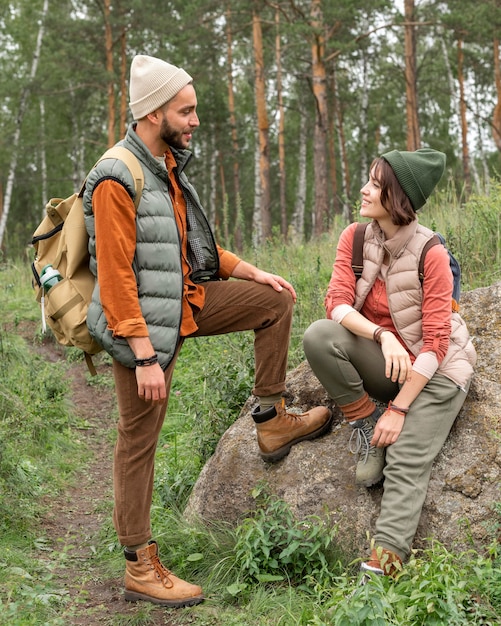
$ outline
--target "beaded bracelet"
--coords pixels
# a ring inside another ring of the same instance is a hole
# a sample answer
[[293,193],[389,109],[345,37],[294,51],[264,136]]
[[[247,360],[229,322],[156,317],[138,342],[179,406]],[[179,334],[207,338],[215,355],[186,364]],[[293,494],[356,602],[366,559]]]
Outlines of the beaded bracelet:
[[404,418],[407,414],[409,410],[409,408],[401,408],[394,405],[393,405],[392,401],[389,401],[387,410],[395,412],[400,414],[404,416]]
[[158,356],[156,353],[150,357],[142,359],[140,359],[134,358],[134,362],[136,366],[137,367],[150,366],[155,364],[158,363]]
[[387,329],[383,327],[379,326],[374,330],[373,337],[373,339],[376,343],[381,344],[381,334],[384,332],[392,332]]

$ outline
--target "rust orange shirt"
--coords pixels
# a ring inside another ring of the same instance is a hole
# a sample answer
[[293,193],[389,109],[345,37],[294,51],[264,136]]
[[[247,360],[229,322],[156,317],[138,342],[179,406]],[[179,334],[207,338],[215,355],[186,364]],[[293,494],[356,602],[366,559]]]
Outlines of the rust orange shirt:
[[[132,268],[136,245],[136,213],[134,203],[125,189],[120,183],[112,180],[105,180],[95,188],[92,201],[96,233],[96,251],[101,302],[108,322],[108,326],[115,336],[130,337],[141,337],[148,336],[148,330],[140,308],[135,275]],[[196,331],[197,326],[194,320],[194,311],[201,309],[204,303],[204,285],[195,285],[190,278],[191,269],[187,260],[187,240],[186,203],[175,172],[176,164],[172,153],[168,150],[165,161],[170,181],[170,192],[181,242],[181,258],[184,281],[184,288],[182,308],[181,336],[186,336]],[[217,245],[220,263],[219,278],[226,279],[230,277],[241,258]]]

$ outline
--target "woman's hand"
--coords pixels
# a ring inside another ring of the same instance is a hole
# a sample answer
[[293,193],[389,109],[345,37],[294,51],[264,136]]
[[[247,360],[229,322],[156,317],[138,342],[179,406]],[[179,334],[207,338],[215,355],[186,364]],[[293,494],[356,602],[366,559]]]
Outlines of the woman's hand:
[[379,447],[386,447],[396,442],[404,425],[405,416],[393,411],[386,410],[378,420],[374,429],[374,435],[370,443],[372,446]]
[[385,376],[395,382],[402,384],[409,380],[411,376],[412,364],[408,353],[392,332],[382,332],[380,337],[382,352],[385,359]]

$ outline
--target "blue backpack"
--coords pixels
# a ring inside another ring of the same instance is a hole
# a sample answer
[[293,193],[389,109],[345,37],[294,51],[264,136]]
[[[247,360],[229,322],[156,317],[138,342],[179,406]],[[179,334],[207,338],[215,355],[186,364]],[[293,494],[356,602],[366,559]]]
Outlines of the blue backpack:
[[[447,247],[444,237],[439,233],[434,233],[433,237],[429,239],[423,248],[418,267],[419,278],[422,284],[424,277],[424,261],[427,251],[435,245],[442,244],[446,249],[449,256],[450,265],[453,277],[452,310],[456,312],[459,311],[461,269],[458,261],[453,255]],[[360,277],[363,269],[363,246],[366,228],[369,223],[358,223],[355,230],[352,254],[352,268],[357,281]]]

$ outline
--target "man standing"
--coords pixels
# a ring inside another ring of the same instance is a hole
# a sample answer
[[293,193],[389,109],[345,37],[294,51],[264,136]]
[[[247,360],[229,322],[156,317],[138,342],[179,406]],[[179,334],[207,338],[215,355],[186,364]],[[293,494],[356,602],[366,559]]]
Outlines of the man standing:
[[133,601],[142,600],[173,607],[193,605],[203,601],[202,589],[175,576],[159,561],[157,545],[151,538],[150,515],[156,446],[166,412],[173,369],[184,339],[253,329],[255,336],[255,382],[253,392],[259,399],[259,405],[253,412],[260,454],[265,461],[276,461],[286,455],[295,443],[325,434],[331,425],[331,411],[319,406],[300,416],[287,413],[280,398],[284,387],[295,291],[283,277],[263,271],[217,245],[196,192],[184,172],[192,154],[188,150],[194,130],[199,126],[196,92],[186,71],[150,56],[138,55],[132,61],[130,77],[130,107],[135,121],[122,143],[141,163],[145,181],[137,212],[134,205],[135,187],[131,174],[121,160],[105,159],[88,176],[84,199],[85,220],[90,239],[91,267],[98,279],[88,317],[89,331],[113,357],[113,368],[119,411],[118,435],[114,456],[114,524],[126,558],[125,599]]

